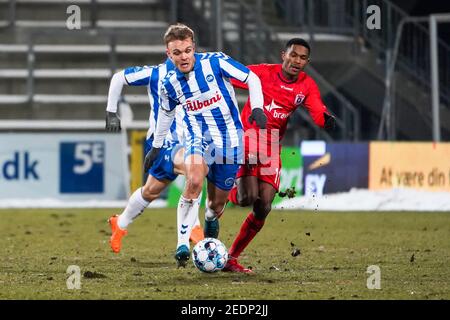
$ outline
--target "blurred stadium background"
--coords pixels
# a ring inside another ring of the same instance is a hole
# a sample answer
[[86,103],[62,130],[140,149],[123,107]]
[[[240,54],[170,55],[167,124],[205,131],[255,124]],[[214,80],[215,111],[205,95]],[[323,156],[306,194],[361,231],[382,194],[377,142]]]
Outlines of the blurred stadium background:
[[[312,49],[311,63],[306,70],[318,83],[325,103],[338,117],[338,128],[331,136],[315,128],[307,113],[301,109],[292,115],[284,142],[282,188],[296,187],[298,197],[346,192],[355,188],[375,190],[402,187],[439,192],[450,192],[450,46],[449,3],[440,1],[336,0],[195,0],[191,1],[173,0],[0,0],[0,206],[122,206],[130,191],[142,184],[142,142],[145,135],[149,110],[147,93],[144,87],[125,87],[120,105],[120,114],[126,130],[121,134],[104,133],[104,120],[109,83],[113,73],[128,66],[160,64],[166,57],[162,37],[169,24],[183,21],[196,31],[198,51],[223,51],[245,64],[280,62],[280,51],[287,39],[301,36],[310,42]],[[436,39],[438,63],[438,103],[433,114],[432,91],[432,65],[430,39]],[[371,5],[379,6],[381,15],[381,29],[370,30],[365,23],[372,14],[366,10]],[[429,16],[440,13],[447,21],[438,24],[437,38],[430,37]],[[183,184],[181,177],[164,196],[170,206],[176,200]],[[72,23],[78,7],[81,19],[80,28],[68,30],[68,23]],[[241,107],[247,99],[246,92],[237,91]],[[450,211],[448,201],[439,208]],[[447,193],[439,193],[439,199],[449,198]],[[297,210],[306,204],[290,204]]]

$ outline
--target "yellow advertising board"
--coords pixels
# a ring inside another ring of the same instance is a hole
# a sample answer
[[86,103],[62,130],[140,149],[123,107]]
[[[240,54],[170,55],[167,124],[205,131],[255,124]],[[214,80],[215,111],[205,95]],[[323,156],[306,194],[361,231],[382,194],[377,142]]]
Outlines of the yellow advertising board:
[[369,189],[375,190],[379,189],[402,188],[407,188],[422,189],[432,191],[450,191],[450,143],[414,142],[371,142],[369,148]]
[[143,165],[144,153],[143,144],[146,138],[147,131],[133,130],[131,132],[130,143],[131,147],[130,164],[131,177],[130,178],[130,189],[132,192],[144,184],[143,177]]

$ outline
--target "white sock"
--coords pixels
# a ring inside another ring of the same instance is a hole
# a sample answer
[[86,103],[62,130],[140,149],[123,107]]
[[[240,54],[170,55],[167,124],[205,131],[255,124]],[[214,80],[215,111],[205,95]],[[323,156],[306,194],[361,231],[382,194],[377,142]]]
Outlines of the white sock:
[[205,216],[205,220],[209,221],[213,221],[217,219],[217,216],[215,212],[211,209],[207,207],[206,206]]
[[178,239],[177,248],[181,245],[186,245],[189,249],[189,240],[192,228],[198,219],[198,215],[200,203],[200,198],[190,200],[185,198],[181,196],[178,204],[177,213],[177,223]]
[[197,213],[196,221],[195,219],[194,226],[201,226],[198,214]]
[[126,207],[118,219],[118,226],[122,229],[126,229],[129,224],[138,216],[139,216],[150,203],[142,197],[142,187],[134,192],[129,199]]
[[[199,218],[199,214],[197,214],[196,219],[194,223],[194,226],[199,226],[201,227],[200,219]],[[199,199],[199,203],[201,200],[202,196],[202,192],[201,192],[198,199]]]

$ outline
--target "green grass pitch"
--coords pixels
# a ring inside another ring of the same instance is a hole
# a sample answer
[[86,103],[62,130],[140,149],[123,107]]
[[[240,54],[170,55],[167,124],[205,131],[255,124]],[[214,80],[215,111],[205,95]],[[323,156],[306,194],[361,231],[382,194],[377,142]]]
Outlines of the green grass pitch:
[[[32,210],[0,210],[0,299],[240,299],[450,299],[450,213],[396,213],[392,212],[344,213],[288,211],[272,211],[265,226],[241,257],[240,261],[254,270],[254,275],[223,273],[205,274],[197,270],[190,261],[186,269],[177,269],[173,256],[176,245],[176,209],[149,209],[131,224],[120,254],[112,254],[108,242],[110,231],[106,219],[121,210],[103,209],[38,209]],[[220,239],[229,247],[249,209],[228,208],[221,220]],[[75,264],[81,268],[81,289],[67,289],[67,267]],[[380,269],[381,289],[367,289],[367,280],[370,275],[367,271],[369,265],[377,265]],[[291,254],[296,248],[301,252],[296,257]]]

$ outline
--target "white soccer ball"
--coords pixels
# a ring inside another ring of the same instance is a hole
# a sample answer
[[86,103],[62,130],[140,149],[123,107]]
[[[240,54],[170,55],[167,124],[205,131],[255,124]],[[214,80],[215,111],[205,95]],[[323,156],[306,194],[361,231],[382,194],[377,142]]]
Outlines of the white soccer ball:
[[225,266],[227,262],[228,258],[228,254],[227,250],[225,246],[220,240],[213,238],[205,238],[197,243],[194,247],[192,253],[192,259],[195,266],[201,271],[210,273],[222,270]]

